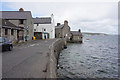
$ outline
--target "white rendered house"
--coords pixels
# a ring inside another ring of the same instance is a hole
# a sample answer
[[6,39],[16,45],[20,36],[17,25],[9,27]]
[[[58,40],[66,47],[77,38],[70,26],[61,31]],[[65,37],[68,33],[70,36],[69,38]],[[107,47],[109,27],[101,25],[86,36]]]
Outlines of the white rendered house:
[[51,17],[47,17],[37,18],[33,18],[34,24],[34,36],[38,39],[46,39],[51,38],[49,39],[55,38],[55,27],[53,15],[52,13]]

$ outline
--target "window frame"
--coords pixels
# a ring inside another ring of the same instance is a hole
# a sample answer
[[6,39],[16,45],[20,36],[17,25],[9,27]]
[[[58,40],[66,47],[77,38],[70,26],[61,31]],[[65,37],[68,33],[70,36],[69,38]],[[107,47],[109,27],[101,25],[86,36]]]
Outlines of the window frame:
[[20,24],[24,24],[24,20],[22,19],[19,20]]
[[46,29],[43,30],[46,31]]

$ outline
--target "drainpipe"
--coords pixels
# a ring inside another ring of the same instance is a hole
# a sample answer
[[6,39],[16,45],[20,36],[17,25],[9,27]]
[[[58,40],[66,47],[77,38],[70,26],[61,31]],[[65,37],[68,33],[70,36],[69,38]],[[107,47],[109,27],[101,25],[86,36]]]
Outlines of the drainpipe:
[[28,36],[27,38],[28,32],[28,26],[25,27],[25,32],[26,36],[25,37],[25,41],[27,41]]

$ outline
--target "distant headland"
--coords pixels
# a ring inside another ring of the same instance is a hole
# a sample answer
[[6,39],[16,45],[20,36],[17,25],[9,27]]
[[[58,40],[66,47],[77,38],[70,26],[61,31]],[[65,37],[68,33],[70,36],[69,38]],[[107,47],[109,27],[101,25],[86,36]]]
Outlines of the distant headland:
[[94,35],[107,35],[109,34],[101,33],[96,33],[86,32],[82,32],[82,34]]

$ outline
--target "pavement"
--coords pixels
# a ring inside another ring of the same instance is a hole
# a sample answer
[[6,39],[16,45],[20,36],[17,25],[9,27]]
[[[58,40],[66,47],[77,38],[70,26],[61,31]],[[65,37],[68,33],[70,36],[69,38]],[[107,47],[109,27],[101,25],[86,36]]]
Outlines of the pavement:
[[12,51],[6,51],[2,53],[2,77],[5,78],[46,78],[47,72],[47,66],[49,58],[48,56],[49,48],[49,46],[57,39],[52,39],[50,40],[37,40],[28,42],[15,46]]

